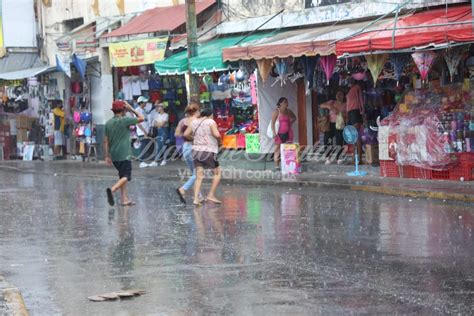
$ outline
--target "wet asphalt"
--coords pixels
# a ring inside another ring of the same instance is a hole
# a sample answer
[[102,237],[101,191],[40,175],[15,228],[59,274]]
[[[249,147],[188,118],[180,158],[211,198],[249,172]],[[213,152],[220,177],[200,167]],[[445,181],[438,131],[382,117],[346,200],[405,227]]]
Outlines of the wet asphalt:
[[[269,315],[362,314],[474,314],[474,205],[433,200],[392,197],[351,191],[298,188],[242,186],[222,186],[218,193],[224,202],[222,206],[207,204],[197,208],[180,204],[175,192],[178,182],[143,179],[132,181],[129,192],[138,205],[131,207],[108,207],[104,189],[113,182],[111,178],[70,177],[0,171],[0,274],[19,288],[32,315]],[[147,291],[145,295],[130,299],[107,302],[90,302],[86,297],[122,289],[141,289]]]

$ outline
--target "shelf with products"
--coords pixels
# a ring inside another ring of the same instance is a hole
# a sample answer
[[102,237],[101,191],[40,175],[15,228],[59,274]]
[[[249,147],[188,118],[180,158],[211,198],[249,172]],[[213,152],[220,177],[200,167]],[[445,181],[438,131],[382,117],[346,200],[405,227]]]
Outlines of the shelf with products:
[[230,149],[246,149],[246,134],[258,134],[258,122],[257,95],[254,72],[250,74],[242,69],[234,71],[230,71],[201,75],[200,92],[200,100],[205,105],[211,106],[214,112],[214,119],[223,138],[223,147]]
[[474,143],[474,93],[468,81],[464,85],[458,84],[443,86],[433,86],[429,89],[421,89],[406,93],[391,115],[382,121],[379,127],[379,154],[382,160],[390,160],[401,166],[400,173],[402,177],[435,179],[472,180]]

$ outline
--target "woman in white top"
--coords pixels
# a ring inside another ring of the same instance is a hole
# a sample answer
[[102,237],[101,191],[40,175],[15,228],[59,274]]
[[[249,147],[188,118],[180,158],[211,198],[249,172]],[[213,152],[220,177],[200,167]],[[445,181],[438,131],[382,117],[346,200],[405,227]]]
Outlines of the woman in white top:
[[221,141],[221,137],[216,124],[212,117],[212,108],[205,108],[200,111],[201,118],[194,120],[186,130],[184,134],[185,139],[193,141],[192,153],[194,166],[196,171],[196,180],[194,186],[194,205],[201,205],[202,201],[199,199],[199,195],[204,175],[204,169],[212,169],[214,174],[211,188],[207,196],[206,200],[217,204],[222,204],[215,196],[215,192],[220,181],[221,175],[221,171],[217,159],[217,155]]

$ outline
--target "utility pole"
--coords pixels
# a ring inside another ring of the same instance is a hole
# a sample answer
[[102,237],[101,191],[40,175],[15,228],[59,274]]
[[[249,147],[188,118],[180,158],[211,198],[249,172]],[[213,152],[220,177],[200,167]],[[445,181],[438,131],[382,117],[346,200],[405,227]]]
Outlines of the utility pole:
[[193,74],[190,59],[198,55],[197,38],[197,26],[196,9],[195,0],[185,0],[186,8],[186,23],[187,33],[188,67],[189,85],[188,89],[189,93],[188,100],[199,100],[199,84],[197,75]]

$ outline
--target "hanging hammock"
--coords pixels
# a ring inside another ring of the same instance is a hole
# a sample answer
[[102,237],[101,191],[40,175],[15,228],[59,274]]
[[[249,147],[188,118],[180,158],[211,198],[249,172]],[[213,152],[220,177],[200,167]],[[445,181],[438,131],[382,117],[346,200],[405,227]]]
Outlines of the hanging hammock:
[[384,66],[388,59],[388,54],[378,54],[376,55],[366,55],[365,57],[367,61],[368,67],[372,75],[374,83],[375,88],[380,74]]
[[400,79],[405,67],[409,64],[410,60],[410,56],[407,54],[391,54],[390,57],[390,63],[393,65],[394,69],[394,73],[395,79],[397,82],[397,87],[399,84]]
[[272,87],[278,82],[280,82],[282,87],[285,83],[286,85],[286,80],[288,76],[289,68],[289,60],[287,59],[283,59],[277,58],[279,59],[274,60],[275,68],[275,70],[278,76],[277,77],[275,81],[272,85]]
[[444,58],[448,67],[448,68],[450,75],[450,81],[453,82],[453,78],[454,76],[457,72],[457,68],[463,56],[463,53],[461,49],[457,48],[449,48],[444,55]]
[[262,79],[262,82],[265,82],[268,78],[270,74],[272,67],[272,60],[268,59],[260,59],[262,60],[257,60],[257,65],[258,71]]
[[335,66],[337,62],[337,57],[334,55],[331,55],[327,56],[321,56],[320,59],[320,64],[326,76],[327,84],[328,85],[329,85],[330,79],[333,73]]
[[416,52],[412,54],[412,57],[420,73],[422,81],[425,81],[427,77],[433,63],[436,58],[436,53],[432,51],[429,51],[425,52]]

